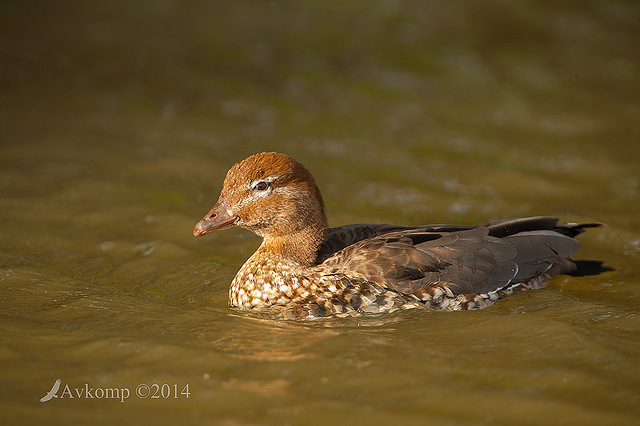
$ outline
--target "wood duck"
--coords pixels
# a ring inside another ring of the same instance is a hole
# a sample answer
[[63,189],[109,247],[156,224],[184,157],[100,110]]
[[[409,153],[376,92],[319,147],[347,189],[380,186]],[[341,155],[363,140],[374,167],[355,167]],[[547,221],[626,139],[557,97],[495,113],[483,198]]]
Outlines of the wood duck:
[[302,164],[285,154],[266,152],[253,155],[233,166],[226,175],[220,197],[211,210],[194,226],[193,234],[198,236],[234,226],[240,226],[262,237],[261,245],[239,270],[230,286],[229,305],[235,308],[285,318],[311,318],[388,312],[415,307],[440,310],[462,310],[483,308],[508,295],[516,288],[540,288],[550,276],[573,272],[577,266],[569,258],[581,245],[573,237],[596,224],[559,224],[557,218],[541,216],[493,221],[483,225],[428,225],[411,227],[382,224],[359,224],[328,228],[323,199],[312,175]]

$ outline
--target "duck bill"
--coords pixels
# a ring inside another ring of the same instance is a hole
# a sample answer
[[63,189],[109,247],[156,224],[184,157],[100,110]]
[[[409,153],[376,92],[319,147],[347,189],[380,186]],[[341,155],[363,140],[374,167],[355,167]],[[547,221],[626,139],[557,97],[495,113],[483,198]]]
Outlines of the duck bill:
[[193,230],[193,235],[196,237],[202,236],[211,232],[227,228],[235,225],[237,221],[237,216],[231,215],[228,213],[224,203],[218,202],[205,216],[205,217],[196,224]]

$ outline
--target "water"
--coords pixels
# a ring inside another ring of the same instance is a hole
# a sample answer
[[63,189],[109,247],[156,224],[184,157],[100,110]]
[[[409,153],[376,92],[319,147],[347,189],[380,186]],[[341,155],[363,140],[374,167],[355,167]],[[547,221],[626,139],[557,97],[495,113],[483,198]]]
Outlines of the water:
[[[134,2],[74,2],[47,4],[28,1],[0,5],[1,51],[0,136],[0,418],[2,423],[313,424],[637,424],[640,419],[640,268],[640,174],[638,49],[640,8],[633,1],[589,2],[544,5],[533,2],[304,2]],[[519,293],[483,311],[444,313],[410,311],[379,317],[303,322],[279,322],[242,316],[226,308],[228,286],[237,269],[259,244],[257,238],[242,230],[228,230],[195,240],[190,230],[215,201],[227,168],[248,155],[265,149],[291,153],[313,171],[325,197],[331,225],[360,222],[423,223],[478,223],[498,218],[540,214],[557,215],[567,221],[599,221],[608,225],[584,234],[578,258],[602,260],[616,270],[589,277],[555,277],[544,290]],[[61,398],[39,402],[59,377]]]

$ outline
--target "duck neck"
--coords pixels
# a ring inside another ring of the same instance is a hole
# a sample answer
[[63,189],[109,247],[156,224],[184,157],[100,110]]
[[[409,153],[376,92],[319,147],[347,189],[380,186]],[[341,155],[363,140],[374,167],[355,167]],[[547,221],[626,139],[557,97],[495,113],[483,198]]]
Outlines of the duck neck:
[[315,261],[319,247],[324,242],[327,232],[326,224],[319,224],[315,226],[309,226],[288,234],[275,236],[271,235],[265,236],[261,245],[256,253],[265,254],[271,257],[281,258],[283,260],[305,266],[311,266]]

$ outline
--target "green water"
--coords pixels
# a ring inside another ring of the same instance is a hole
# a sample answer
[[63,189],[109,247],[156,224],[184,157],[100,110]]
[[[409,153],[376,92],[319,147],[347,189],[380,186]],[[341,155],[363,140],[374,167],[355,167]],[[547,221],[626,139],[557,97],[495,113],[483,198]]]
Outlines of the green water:
[[[640,6],[635,1],[530,2],[314,1],[300,2],[167,1],[3,2],[0,14],[0,424],[362,424],[631,425],[640,422],[640,59]],[[470,223],[526,215],[556,215],[567,221],[605,222],[608,226],[583,234],[578,259],[600,259],[615,270],[591,277],[554,277],[546,289],[519,293],[485,310],[455,313],[405,312],[381,317],[307,322],[281,322],[246,318],[227,309],[227,288],[237,269],[259,244],[258,238],[236,228],[195,240],[190,230],[216,200],[227,168],[251,153],[272,149],[294,155],[314,173],[325,197],[331,226],[360,222],[411,224]],[[127,399],[95,397],[106,389],[128,389]],[[59,377],[62,398],[39,402]],[[156,398],[135,396],[135,388],[158,384]],[[75,394],[86,386],[94,398]]]

